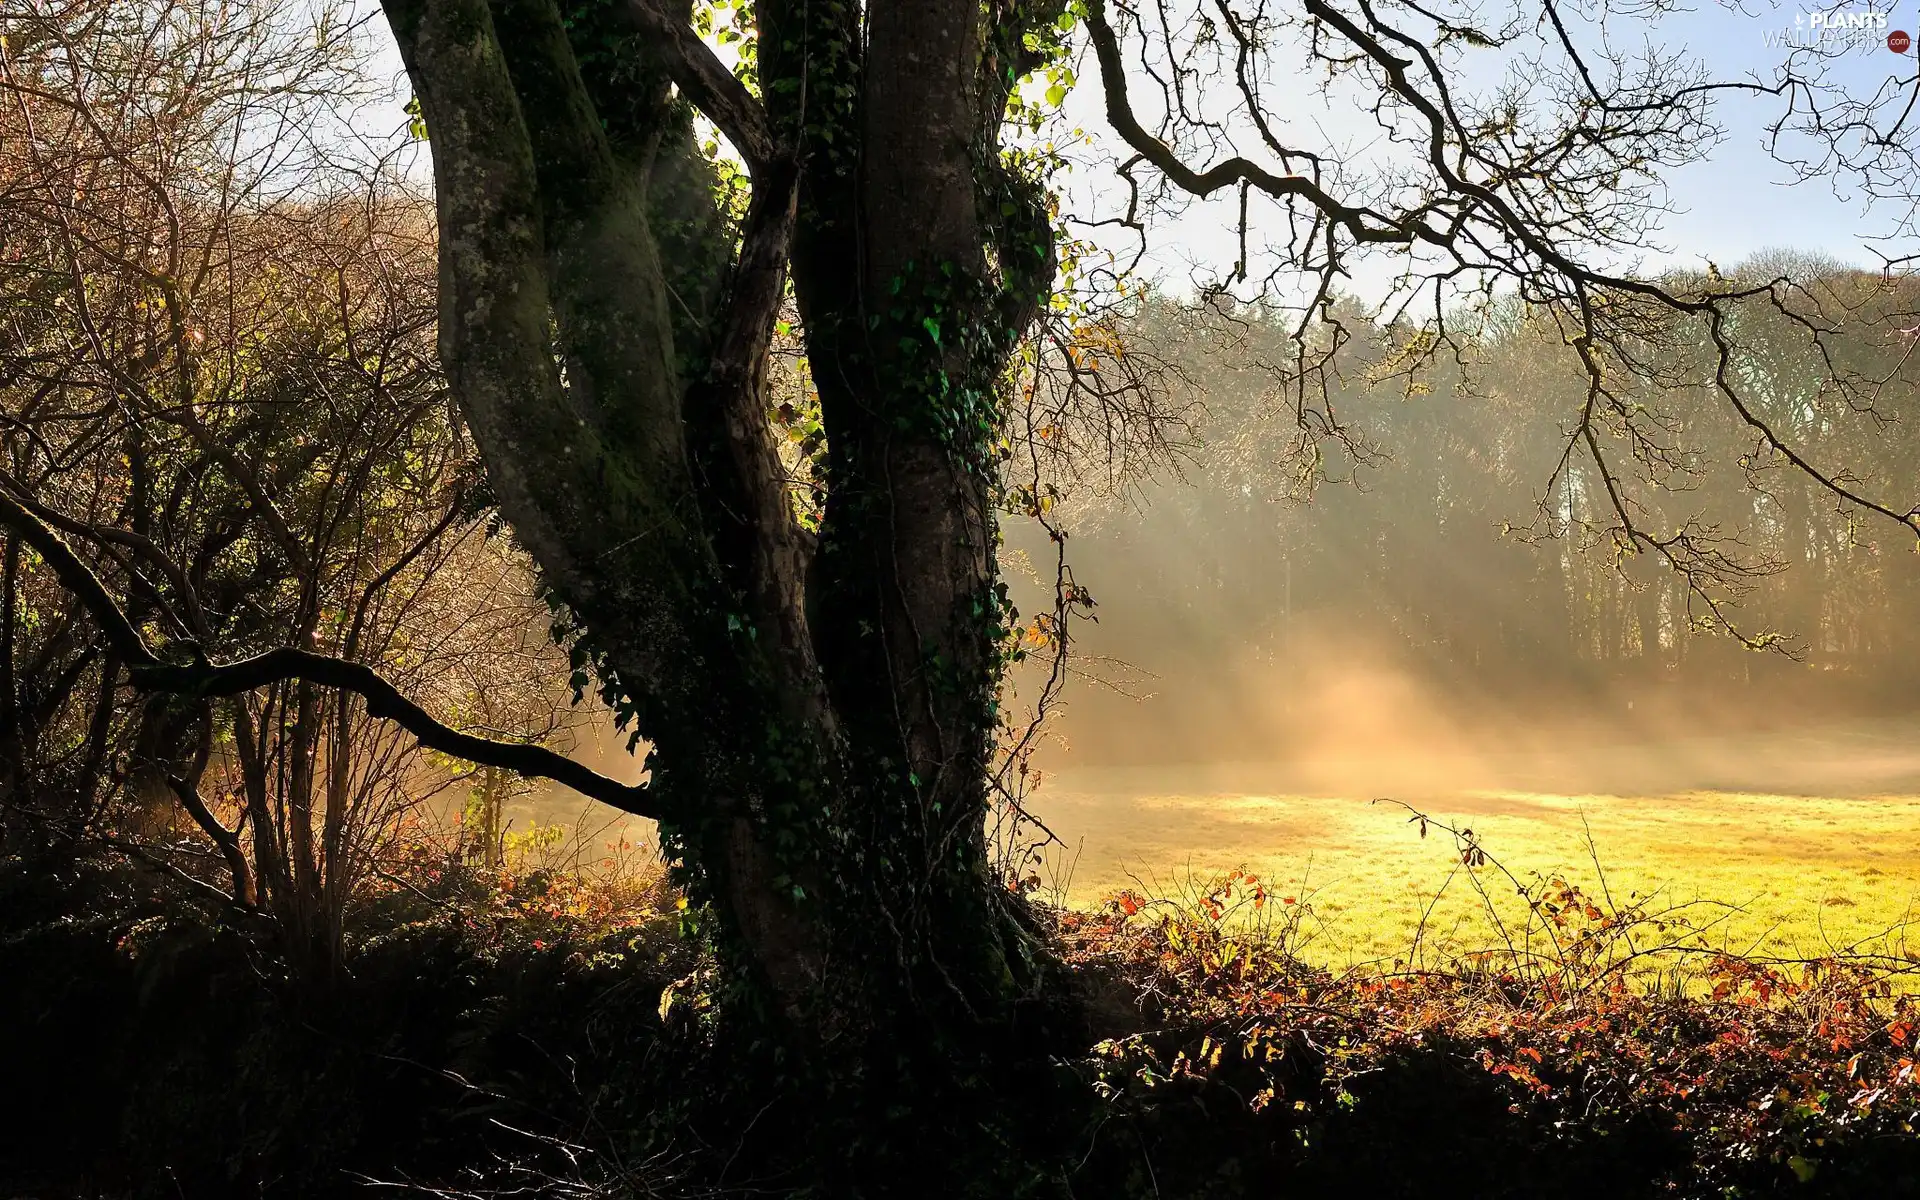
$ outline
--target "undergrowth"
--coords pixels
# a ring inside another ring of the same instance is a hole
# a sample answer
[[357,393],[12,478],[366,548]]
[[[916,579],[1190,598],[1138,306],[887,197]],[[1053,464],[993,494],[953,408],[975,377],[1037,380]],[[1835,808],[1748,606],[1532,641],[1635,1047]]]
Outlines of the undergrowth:
[[[1602,883],[1596,896],[1558,876],[1520,878],[1471,835],[1415,813],[1413,820],[1444,832],[1501,935],[1498,947],[1443,958],[1412,947],[1401,961],[1336,972],[1302,962],[1315,922],[1311,897],[1277,894],[1250,873],[1187,881],[1153,896],[1124,890],[1093,911],[1054,911],[1061,948],[1078,972],[1131,999],[1133,1012],[1108,1008],[1112,1034],[1093,1048],[1091,1080],[1107,1103],[1108,1192],[1143,1195],[1302,1194],[1541,1196],[1920,1196],[1920,1083],[1915,1080],[1918,960],[1881,952],[1792,959],[1703,951],[1696,932],[1719,919],[1717,906],[1617,902]],[[1501,922],[1492,893],[1504,887],[1525,900],[1523,923]]]
[[[1412,946],[1402,960],[1336,972],[1302,961],[1317,922],[1311,895],[1285,893],[1244,872],[1115,895],[1093,910],[1033,905],[1083,1000],[1089,1038],[1057,1051],[1096,1115],[1054,1163],[1034,1167],[1074,1197],[1891,1197],[1920,1195],[1917,963],[1886,952],[1791,960],[1702,951],[1695,934],[1714,914],[1591,893],[1565,879],[1509,873],[1471,834],[1413,816],[1449,836],[1467,886],[1524,898],[1525,921],[1501,926],[1496,947],[1450,956]],[[522,854],[481,866],[423,845],[393,858],[357,914],[346,971],[326,989],[289,977],[257,930],[210,918],[123,862],[99,859],[57,873],[0,863],[0,1017],[14,1044],[0,1158],[0,1194],[43,1196],[329,1196],[379,1187],[443,1196],[805,1195],[793,1138],[815,1100],[783,1093],[754,1047],[730,1044],[716,978],[682,903],[657,872],[591,871]],[[905,1194],[952,1195],[960,1184],[932,1164]]]

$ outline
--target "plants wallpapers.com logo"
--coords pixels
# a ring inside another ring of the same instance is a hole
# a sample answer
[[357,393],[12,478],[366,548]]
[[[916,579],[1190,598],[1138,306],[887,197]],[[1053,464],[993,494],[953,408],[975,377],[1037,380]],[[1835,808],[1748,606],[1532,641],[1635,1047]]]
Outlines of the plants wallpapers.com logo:
[[1794,12],[1793,26],[1764,31],[1763,36],[1768,47],[1836,53],[1859,50],[1874,50],[1904,55],[1912,51],[1913,39],[1906,30],[1894,27],[1891,11],[1843,5],[1831,8]]

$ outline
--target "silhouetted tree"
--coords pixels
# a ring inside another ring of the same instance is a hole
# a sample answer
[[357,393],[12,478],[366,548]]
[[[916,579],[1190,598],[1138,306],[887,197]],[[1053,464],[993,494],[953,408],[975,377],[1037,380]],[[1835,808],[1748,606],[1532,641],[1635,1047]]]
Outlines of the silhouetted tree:
[[[500,508],[560,607],[577,667],[650,744],[648,783],[627,789],[535,748],[499,745],[452,730],[360,666],[293,645],[237,662],[196,661],[176,642],[155,652],[106,590],[16,498],[0,512],[94,612],[138,689],[231,695],[289,677],[354,690],[434,746],[484,763],[549,774],[626,810],[658,818],[731,975],[802,1064],[854,1084],[876,1115],[908,1104],[924,1132],[976,1145],[1015,1133],[992,1103],[1039,1064],[1021,1016],[1048,996],[1048,960],[988,855],[989,765],[1014,622],[997,569],[998,517],[1025,340],[1054,297],[1059,250],[1042,146],[1024,140],[1023,79],[1062,68],[1072,38],[1091,45],[1123,185],[1112,221],[1135,228],[1183,197],[1233,197],[1241,248],[1228,280],[1271,290],[1297,327],[1284,375],[1310,476],[1329,442],[1357,448],[1327,385],[1351,339],[1333,308],[1333,283],[1365,255],[1399,256],[1382,376],[1415,378],[1461,345],[1449,302],[1462,289],[1514,293],[1549,329],[1578,393],[1545,513],[1665,562],[1724,626],[1728,583],[1744,569],[1708,527],[1660,528],[1622,484],[1615,451],[1657,466],[1672,450],[1634,380],[1711,397],[1837,500],[1914,525],[1920,517],[1800,453],[1726,369],[1735,359],[1733,313],[1794,303],[1789,280],[1650,282],[1604,265],[1641,242],[1663,172],[1710,145],[1715,97],[1793,88],[1707,84],[1678,56],[1587,59],[1558,5],[1517,4],[1511,12],[1308,0],[1301,11],[1052,0],[768,0],[727,11],[725,33],[747,51],[730,70],[698,34],[721,17],[654,0],[389,0],[385,5],[430,137],[438,210],[441,361]],[[798,515],[766,388],[770,345],[790,281],[820,415],[817,524]],[[1358,107],[1386,134],[1377,153],[1349,155],[1265,97],[1297,77],[1318,81],[1313,105]],[[1488,54],[1522,84],[1480,95],[1462,83],[1472,55]],[[702,151],[704,119],[747,166],[738,180]],[[987,1156],[978,1186],[1005,1187],[1008,1156]]]

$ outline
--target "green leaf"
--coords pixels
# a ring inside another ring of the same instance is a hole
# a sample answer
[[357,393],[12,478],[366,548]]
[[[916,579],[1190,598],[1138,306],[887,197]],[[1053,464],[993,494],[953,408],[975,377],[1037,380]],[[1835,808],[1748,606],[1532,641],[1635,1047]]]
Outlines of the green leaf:
[[428,140],[428,130],[425,122],[419,97],[415,95],[409,101],[403,110],[409,118],[408,133],[415,140],[424,141]]

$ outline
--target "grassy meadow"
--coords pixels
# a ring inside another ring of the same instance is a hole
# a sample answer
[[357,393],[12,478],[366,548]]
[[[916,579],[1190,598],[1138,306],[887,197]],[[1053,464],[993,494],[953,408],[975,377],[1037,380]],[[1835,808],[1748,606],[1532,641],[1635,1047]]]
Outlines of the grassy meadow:
[[[1332,966],[1407,958],[1417,930],[1429,954],[1497,946],[1500,934],[1474,881],[1510,923],[1524,913],[1499,865],[1523,880],[1555,874],[1597,895],[1603,878],[1617,905],[1651,895],[1653,908],[1682,904],[1711,946],[1815,956],[1832,946],[1904,952],[1904,923],[1920,919],[1920,718],[1679,739],[1640,732],[1589,739],[1572,755],[1563,736],[1522,750],[1492,754],[1464,739],[1383,745],[1381,752],[1276,763],[1202,761],[1146,766],[1088,766],[1058,755],[1034,806],[1061,840],[1039,872],[1049,892],[1075,906],[1092,906],[1123,887],[1158,896],[1240,867],[1258,876],[1275,895],[1309,903],[1307,958]],[[603,865],[623,845],[653,845],[653,825],[556,789],[543,789],[508,805],[509,831],[564,830],[566,836],[544,853],[558,864]],[[1494,863],[1467,870],[1452,835],[1434,826],[1423,839],[1404,804],[1473,834]],[[593,766],[632,780],[638,764],[611,735],[575,748]],[[1920,923],[1910,944],[1920,954]]]
[[[1692,929],[1672,928],[1692,944],[1812,956],[1847,945],[1905,952],[1907,923],[1920,917],[1920,779],[1908,727],[1891,725],[1691,744],[1616,746],[1583,762],[1475,762],[1468,770],[1442,756],[1350,762],[1294,788],[1300,770],[1253,766],[1063,768],[1049,780],[1036,809],[1065,844],[1052,850],[1043,879],[1075,905],[1093,904],[1121,887],[1156,895],[1239,867],[1256,874],[1273,893],[1310,904],[1305,955],[1330,966],[1408,958],[1417,930],[1428,955],[1489,947],[1502,936],[1487,901],[1511,924],[1525,911],[1499,866],[1521,878],[1558,875],[1596,895],[1604,887],[1618,904],[1650,895],[1656,908],[1684,903]],[[1423,839],[1405,807],[1371,800],[1386,795],[1472,834],[1496,864],[1465,868],[1455,838],[1435,827]],[[1462,786],[1503,776],[1525,786]],[[1368,777],[1389,785],[1376,790],[1354,786]]]

